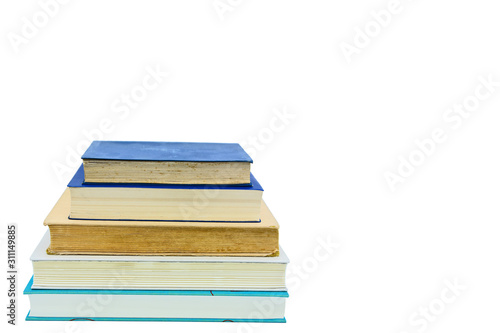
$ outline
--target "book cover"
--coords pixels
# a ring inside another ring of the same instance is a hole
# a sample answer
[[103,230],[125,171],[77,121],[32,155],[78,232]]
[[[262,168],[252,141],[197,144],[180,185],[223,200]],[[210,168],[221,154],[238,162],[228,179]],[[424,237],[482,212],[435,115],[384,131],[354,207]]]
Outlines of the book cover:
[[177,184],[133,183],[89,183],[85,182],[84,168],[82,164],[77,171],[67,186],[69,187],[82,188],[100,188],[107,187],[130,188],[147,188],[170,189],[206,190],[235,190],[242,191],[240,190],[255,191],[263,191],[262,187],[253,174],[250,174],[250,184],[220,185],[197,185]]
[[96,294],[122,295],[165,295],[188,296],[205,296],[210,297],[214,296],[263,297],[280,297],[289,298],[289,295],[287,291],[244,291],[222,290],[135,290],[103,289],[33,289],[33,275],[25,288],[23,293],[26,295],[37,294]]
[[286,318],[266,319],[262,319],[254,318],[250,319],[234,318],[230,319],[220,318],[142,318],[120,317],[43,317],[33,316],[29,312],[25,320],[28,321],[114,321],[147,322],[232,322],[277,323],[286,323]]
[[94,141],[82,156],[83,159],[117,160],[140,161],[168,161],[191,162],[242,162],[253,163],[252,159],[243,149],[238,143],[208,143],[186,142],[157,142],[135,141]]

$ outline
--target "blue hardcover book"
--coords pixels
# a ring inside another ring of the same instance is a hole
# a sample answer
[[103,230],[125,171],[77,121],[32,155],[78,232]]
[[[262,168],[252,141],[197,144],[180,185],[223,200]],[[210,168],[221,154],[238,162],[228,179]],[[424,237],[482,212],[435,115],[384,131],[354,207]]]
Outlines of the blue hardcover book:
[[94,141],[83,155],[82,159],[141,161],[172,161],[195,162],[243,162],[252,163],[252,159],[243,149],[238,143],[208,143],[186,142],[159,142],[137,141]]
[[253,161],[240,145],[235,143],[206,143],[184,142],[149,142],[127,141],[94,141],[83,155],[86,182],[107,183],[158,183],[181,184],[248,184],[250,180],[250,165]]
[[263,189],[253,175],[249,176],[252,183],[248,186],[228,185],[183,185],[167,184],[101,183],[86,183],[82,165],[68,185],[71,195],[71,208],[70,219],[124,220],[173,221],[202,221],[259,222]]
[[[30,297],[31,309],[26,320],[99,320],[122,321],[187,321],[278,322],[284,322],[285,301],[288,296],[287,291],[240,291],[202,290],[198,291],[186,290],[130,290],[84,289],[73,290],[63,289],[32,289],[33,277],[23,292]],[[112,276],[109,283],[114,282]]]

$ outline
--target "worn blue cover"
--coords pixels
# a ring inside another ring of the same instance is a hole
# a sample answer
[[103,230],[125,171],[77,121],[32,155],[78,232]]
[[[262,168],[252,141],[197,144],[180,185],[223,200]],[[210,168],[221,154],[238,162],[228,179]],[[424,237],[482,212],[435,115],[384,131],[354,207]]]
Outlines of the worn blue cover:
[[82,159],[117,160],[150,161],[168,161],[191,162],[244,162],[253,163],[252,159],[243,149],[238,143],[207,143],[185,142],[158,142],[136,141],[93,141],[85,153],[83,154]]
[[216,189],[221,190],[246,190],[263,191],[262,187],[252,174],[250,174],[250,184],[224,185],[197,185],[175,184],[148,184],[126,183],[86,183],[84,180],[84,169],[82,164],[75,174],[71,181],[69,182],[68,187],[111,187],[134,188],[149,188],[172,189],[201,189],[212,190]]

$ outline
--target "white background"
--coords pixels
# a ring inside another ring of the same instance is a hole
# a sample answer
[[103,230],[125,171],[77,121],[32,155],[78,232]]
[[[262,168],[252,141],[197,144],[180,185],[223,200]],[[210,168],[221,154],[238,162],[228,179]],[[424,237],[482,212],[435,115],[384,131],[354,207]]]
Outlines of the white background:
[[[7,326],[4,306],[1,325],[10,331],[67,332],[151,331],[234,332],[293,332],[317,330],[336,332],[447,332],[498,331],[500,306],[499,233],[499,125],[500,87],[496,86],[459,125],[443,118],[449,108],[466,100],[473,104],[480,77],[500,81],[499,5],[491,0],[459,1],[403,0],[384,28],[369,14],[390,8],[389,1],[266,1],[246,0],[220,1],[230,8],[220,16],[211,0],[196,1],[73,0],[61,6],[45,25],[15,48],[12,36],[22,37],[23,26],[42,10],[38,1],[3,1],[0,7],[0,74],[2,223],[19,223],[19,290],[23,289],[32,273],[29,255],[47,228],[41,224],[76,169],[70,154],[86,145],[86,133],[115,140],[239,142],[255,152],[252,170],[265,189],[264,197],[281,225],[281,242],[292,261],[290,295],[286,312],[288,323],[253,327],[231,324],[169,323],[82,323],[73,328],[57,322],[24,322],[29,306],[27,297],[19,295],[18,327]],[[398,171],[399,157],[420,156],[415,140],[427,140],[438,127],[447,137],[392,191],[383,174]],[[152,67],[170,74],[128,114],[116,111],[117,99],[137,88]],[[314,256],[319,241],[329,237],[340,243],[340,247],[320,260]],[[442,293],[449,299],[447,280],[467,287],[446,304],[440,300]],[[358,46],[349,63],[340,45],[353,44],[356,37]],[[416,312],[432,306],[435,315],[423,322]],[[360,42],[359,29],[373,28],[366,46]],[[2,266],[5,270],[5,224],[2,228]],[[2,304],[6,304],[6,280],[2,279]],[[281,123],[274,117],[287,111],[290,117]],[[105,134],[99,128],[103,119],[109,123]],[[68,168],[56,173],[55,166]],[[419,325],[409,322],[419,317]]]

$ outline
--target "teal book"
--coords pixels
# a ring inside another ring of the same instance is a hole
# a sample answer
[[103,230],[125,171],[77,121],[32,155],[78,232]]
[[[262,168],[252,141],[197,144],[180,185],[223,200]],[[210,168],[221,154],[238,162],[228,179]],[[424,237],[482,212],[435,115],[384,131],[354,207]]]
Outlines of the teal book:
[[[29,296],[31,309],[25,320],[60,321],[69,320],[106,321],[164,321],[225,322],[284,322],[285,301],[288,297],[287,291],[243,291],[203,290],[138,290],[82,289],[75,290],[61,289],[32,289],[33,278],[24,290],[24,294]],[[119,277],[110,277],[110,284],[113,279],[119,279]]]
[[150,183],[179,184],[224,184],[241,185],[250,183],[250,165],[253,161],[240,145],[235,143],[165,142],[133,141],[94,141],[82,156],[85,168],[85,181],[99,183]]

